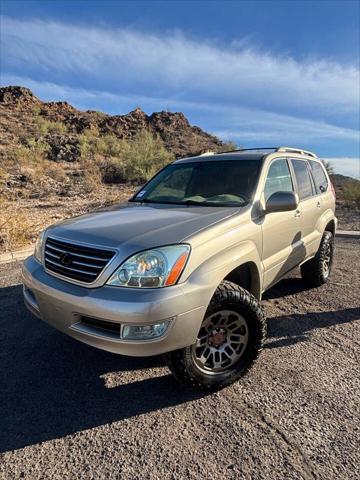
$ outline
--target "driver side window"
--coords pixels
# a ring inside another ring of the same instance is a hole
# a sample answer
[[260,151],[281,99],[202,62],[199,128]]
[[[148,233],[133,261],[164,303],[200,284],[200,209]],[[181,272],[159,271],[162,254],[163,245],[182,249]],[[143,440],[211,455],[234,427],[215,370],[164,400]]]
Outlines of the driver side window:
[[280,191],[285,192],[293,192],[293,186],[290,172],[288,164],[285,159],[280,159],[274,161],[270,166],[265,184],[264,192],[265,196],[265,202],[272,194]]

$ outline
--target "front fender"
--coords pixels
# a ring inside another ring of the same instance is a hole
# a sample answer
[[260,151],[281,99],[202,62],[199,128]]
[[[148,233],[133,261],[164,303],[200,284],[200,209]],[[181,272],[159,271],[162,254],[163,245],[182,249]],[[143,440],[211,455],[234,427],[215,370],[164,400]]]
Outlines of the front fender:
[[[213,255],[205,260],[195,269],[191,273],[183,285],[186,296],[190,304],[197,303],[204,305],[208,305],[216,289],[223,279],[232,271],[238,267],[246,263],[251,262],[256,269],[259,281],[258,292],[255,292],[256,296],[260,298],[260,293],[262,289],[262,266],[258,250],[256,244],[250,240],[246,240],[217,252]],[[196,296],[196,300],[192,297]]]

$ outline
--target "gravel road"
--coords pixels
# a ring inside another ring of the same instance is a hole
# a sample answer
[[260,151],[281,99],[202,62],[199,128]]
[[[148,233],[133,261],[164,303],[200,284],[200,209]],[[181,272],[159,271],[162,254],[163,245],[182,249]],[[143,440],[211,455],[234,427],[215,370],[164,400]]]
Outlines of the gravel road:
[[265,294],[264,303],[269,325],[269,339],[259,361],[244,380],[215,394],[201,395],[184,390],[175,383],[160,358],[137,359],[118,356],[88,347],[58,332],[30,315],[23,307],[18,265],[0,269],[0,416],[0,479],[57,479],[260,479],[360,479],[360,381],[359,377],[360,319],[359,298],[360,244],[349,240],[337,241],[335,270],[329,284],[318,289],[306,290],[297,273]]

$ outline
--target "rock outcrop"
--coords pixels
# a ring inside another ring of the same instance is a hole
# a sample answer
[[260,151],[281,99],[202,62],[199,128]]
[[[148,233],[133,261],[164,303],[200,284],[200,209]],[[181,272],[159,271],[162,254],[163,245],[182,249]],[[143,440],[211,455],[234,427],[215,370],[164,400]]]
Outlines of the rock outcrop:
[[58,152],[63,161],[68,157],[69,161],[74,161],[78,152],[74,135],[80,134],[88,129],[95,129],[101,134],[112,134],[121,139],[129,139],[145,128],[160,135],[167,149],[179,158],[205,151],[222,151],[225,147],[224,143],[216,137],[205,132],[198,127],[191,125],[183,113],[163,111],[148,115],[139,108],[123,115],[108,115],[104,113],[93,111],[80,111],[66,102],[44,102],[39,99],[27,88],[19,86],[9,86],[0,88],[0,129],[1,143],[5,146],[9,144],[21,143],[23,138],[31,136],[34,130],[34,125],[39,118],[46,120],[63,124],[67,133],[59,135],[54,135],[48,140],[51,145],[51,149],[55,158]]

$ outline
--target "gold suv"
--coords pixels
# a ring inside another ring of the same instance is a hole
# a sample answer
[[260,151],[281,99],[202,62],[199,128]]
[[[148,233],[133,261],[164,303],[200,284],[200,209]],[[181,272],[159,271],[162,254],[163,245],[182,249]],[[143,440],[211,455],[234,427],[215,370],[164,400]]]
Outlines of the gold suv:
[[334,190],[321,161],[311,152],[289,147],[248,149],[218,154],[209,154],[178,160],[161,170],[126,203],[67,220],[50,227],[40,235],[33,255],[23,265],[24,300],[27,306],[35,315],[62,331],[87,344],[116,353],[137,356],[164,354],[169,368],[182,383],[201,389],[216,389],[231,383],[246,373],[258,356],[266,336],[266,320],[260,304],[262,293],[299,265],[304,282],[315,288],[327,282],[331,271],[333,256],[333,243],[336,227]]

